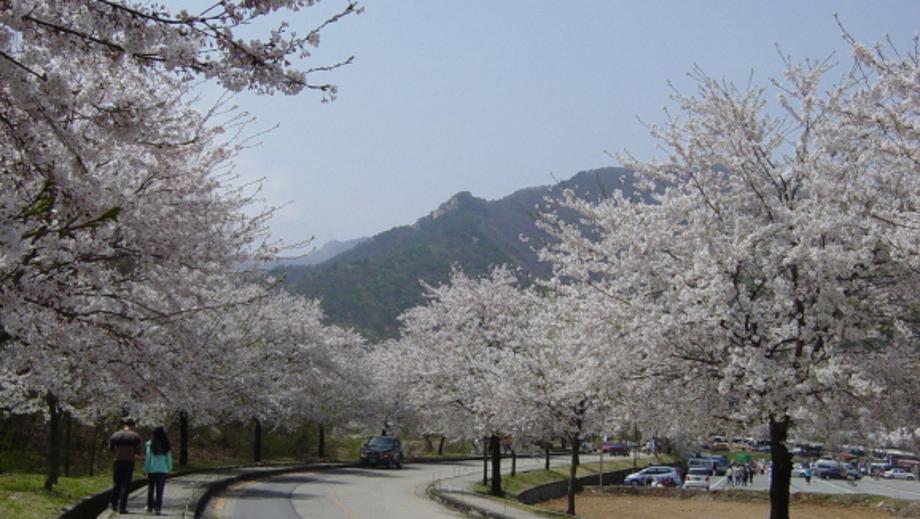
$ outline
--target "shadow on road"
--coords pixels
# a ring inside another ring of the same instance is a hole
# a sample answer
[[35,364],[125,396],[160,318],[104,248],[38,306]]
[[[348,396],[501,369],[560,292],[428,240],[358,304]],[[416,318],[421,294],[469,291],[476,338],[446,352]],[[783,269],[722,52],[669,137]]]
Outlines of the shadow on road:
[[[397,475],[400,471],[400,469],[392,469],[367,467],[365,468],[348,468],[336,469],[334,473],[335,474],[358,475],[366,477],[381,478],[391,477]],[[402,471],[407,470],[403,468]]]
[[258,488],[246,487],[244,488],[228,490],[221,493],[221,497],[236,499],[256,500],[259,499],[276,499],[307,500],[317,497],[322,497],[313,494],[301,493],[293,493],[285,489],[278,490],[274,490],[266,488]]

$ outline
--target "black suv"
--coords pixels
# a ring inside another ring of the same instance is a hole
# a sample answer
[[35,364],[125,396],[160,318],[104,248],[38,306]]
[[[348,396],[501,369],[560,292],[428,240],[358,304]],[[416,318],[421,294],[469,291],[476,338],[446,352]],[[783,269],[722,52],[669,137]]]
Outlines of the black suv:
[[388,468],[402,468],[403,456],[400,440],[398,438],[387,436],[376,436],[371,438],[361,447],[359,461],[362,466],[371,465],[384,465]]

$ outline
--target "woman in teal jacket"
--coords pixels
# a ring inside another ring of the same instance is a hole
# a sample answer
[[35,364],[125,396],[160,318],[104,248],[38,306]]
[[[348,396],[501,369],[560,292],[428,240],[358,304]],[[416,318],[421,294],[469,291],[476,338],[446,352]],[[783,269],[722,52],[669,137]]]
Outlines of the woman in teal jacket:
[[170,442],[163,427],[155,427],[152,438],[145,443],[145,455],[144,472],[148,478],[147,512],[154,512],[159,516],[161,512],[166,475],[172,471],[172,459]]

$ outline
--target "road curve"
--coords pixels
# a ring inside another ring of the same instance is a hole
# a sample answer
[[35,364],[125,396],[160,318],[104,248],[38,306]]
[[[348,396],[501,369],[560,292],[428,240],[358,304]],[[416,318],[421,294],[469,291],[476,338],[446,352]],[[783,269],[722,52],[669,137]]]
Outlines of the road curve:
[[375,519],[458,518],[462,516],[427,498],[425,488],[435,479],[465,474],[474,480],[481,467],[481,462],[463,462],[454,464],[406,464],[403,469],[344,468],[326,471],[295,473],[234,485],[211,501],[205,513],[205,517],[217,519],[246,519],[258,517],[270,517],[274,519],[311,519],[315,518],[344,519],[370,518]]

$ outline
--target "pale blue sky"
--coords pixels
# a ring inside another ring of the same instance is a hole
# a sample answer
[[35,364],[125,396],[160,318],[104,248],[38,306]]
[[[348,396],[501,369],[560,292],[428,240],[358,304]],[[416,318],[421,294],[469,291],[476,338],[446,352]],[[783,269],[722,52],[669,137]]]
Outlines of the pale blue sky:
[[[685,75],[695,64],[711,75],[745,83],[752,69],[759,84],[782,72],[775,45],[797,58],[823,58],[835,52],[840,63],[848,63],[849,52],[833,16],[835,12],[858,40],[871,43],[888,34],[903,50],[920,27],[920,1],[503,1],[365,0],[365,14],[345,19],[325,32],[316,56],[328,61],[354,54],[355,63],[328,76],[341,87],[338,101],[324,105],[310,92],[296,97],[239,95],[238,103],[259,119],[258,127],[281,126],[263,138],[263,146],[247,151],[238,162],[244,177],[267,176],[265,195],[273,204],[291,201],[271,225],[275,234],[289,242],[316,235],[315,244],[372,235],[398,225],[410,224],[462,189],[487,199],[499,198],[521,188],[566,178],[579,171],[614,164],[603,152],[628,150],[641,157],[651,157],[655,148],[638,120],[661,121],[661,108],[668,104],[668,80],[687,90],[694,88]],[[288,19],[294,27],[310,27],[309,9]],[[342,3],[325,0],[321,8],[331,10]]]

